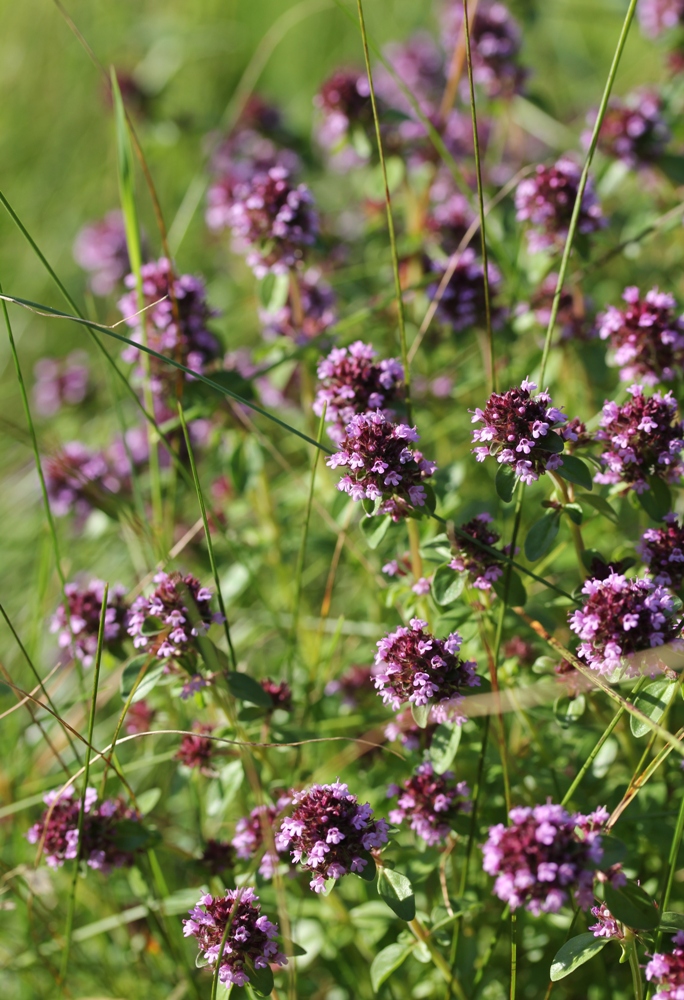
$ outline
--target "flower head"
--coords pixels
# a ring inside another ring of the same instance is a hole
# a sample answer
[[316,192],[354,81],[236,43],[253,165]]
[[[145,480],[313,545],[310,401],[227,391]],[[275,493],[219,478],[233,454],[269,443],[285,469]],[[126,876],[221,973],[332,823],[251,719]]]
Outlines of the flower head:
[[663,395],[657,392],[647,398],[638,384],[627,389],[632,398],[621,406],[613,402],[605,402],[600,428],[595,439],[609,443],[607,449],[599,458],[605,470],[595,476],[595,481],[604,484],[625,483],[625,490],[634,489],[638,494],[650,488],[647,478],[650,474],[669,482],[676,482],[684,472],[681,456],[684,445],[684,424],[676,419],[677,404],[671,393]]
[[126,732],[130,735],[149,731],[152,723],[156,714],[156,712],[144,699],[131,704],[126,715],[125,726]]
[[[569,158],[563,157],[552,166],[538,165],[534,174],[525,178],[519,183],[515,197],[517,219],[530,224],[527,235],[530,252],[536,252],[552,248],[561,249],[565,242],[579,187],[581,169]],[[606,225],[590,179],[584,191],[578,224],[578,233],[588,235]]]
[[280,336],[288,337],[297,344],[304,345],[314,338],[319,337],[335,323],[337,318],[335,309],[336,297],[331,287],[321,279],[320,272],[314,268],[310,268],[297,278],[301,310],[301,320],[296,318],[297,313],[290,298],[284,305],[272,311],[262,309],[259,313],[263,335],[267,340]]
[[406,701],[419,706],[434,702],[432,713],[434,721],[441,722],[449,717],[450,708],[456,707],[463,697],[463,689],[480,685],[480,680],[475,673],[476,663],[462,660],[458,654],[462,641],[458,633],[452,633],[445,639],[439,639],[425,630],[428,624],[414,617],[409,628],[401,627],[377,642],[378,651],[375,657],[374,676],[375,685],[385,704],[389,704],[396,712]]
[[492,393],[483,411],[477,408],[471,421],[483,423],[485,427],[476,429],[473,433],[473,442],[479,444],[473,451],[479,461],[483,461],[489,456],[496,456],[498,463],[512,466],[517,477],[525,483],[534,482],[548,470],[552,471],[562,466],[562,459],[559,453],[562,449],[562,429],[567,420],[566,415],[552,405],[552,400],[547,391],[531,394],[538,387],[526,379],[519,387],[514,387],[503,394]]
[[608,811],[602,808],[587,816],[568,814],[562,806],[548,803],[540,806],[513,808],[509,814],[509,825],[498,824],[490,828],[487,842],[483,847],[483,868],[489,875],[496,876],[494,893],[514,910],[523,905],[536,916],[543,912],[557,912],[566,901],[571,890],[580,906],[586,908],[593,900],[594,871],[602,856],[600,831],[608,818]]
[[587,928],[597,937],[623,939],[624,935],[620,925],[613,916],[604,902],[591,908],[591,912],[597,919],[597,923]]
[[280,861],[287,858],[288,853],[286,849],[274,850],[275,822],[289,804],[291,800],[289,796],[281,796],[275,805],[267,805],[257,806],[249,815],[238,820],[232,844],[235,849],[237,857],[241,859],[250,859],[255,856],[264,844],[266,848],[259,866],[259,872],[264,878],[271,879]]
[[684,22],[684,0],[641,0],[637,8],[641,27],[644,34],[652,39]]
[[272,709],[280,709],[286,711],[290,711],[292,707],[292,692],[290,686],[286,681],[276,682],[269,678],[259,681],[260,685],[266,694],[268,694],[272,701]]
[[[509,97],[521,90],[527,73],[518,61],[521,44],[521,30],[506,5],[496,0],[481,0],[469,24],[472,53],[473,75],[475,82],[481,85],[490,97],[501,96]],[[447,50],[452,53],[462,30],[463,10],[459,0],[450,0],[445,13],[444,43]]]
[[209,737],[215,727],[212,725],[195,723],[193,727],[194,733],[184,735],[182,739],[178,750],[175,755],[175,759],[188,768],[197,768],[202,774],[210,775],[214,773],[211,767],[212,760],[216,754],[217,748],[216,742]]
[[679,931],[673,938],[674,947],[670,952],[662,953],[655,953],[646,967],[645,974],[647,981],[652,982],[657,990],[653,995],[653,1000],[679,1000],[684,994],[684,932]]
[[[492,586],[503,574],[501,561],[481,547],[480,543],[493,548],[500,539],[499,534],[488,526],[493,518],[487,513],[481,513],[460,527],[460,533],[454,536],[453,543],[456,553],[449,565],[454,571],[467,573],[469,583],[474,587],[481,590],[490,590]],[[472,542],[463,536],[463,532],[472,538]]]
[[[444,289],[437,306],[437,314],[440,320],[457,333],[473,327],[484,327],[486,322],[484,271],[482,263],[478,260],[472,247],[467,247],[459,256],[453,273]],[[430,269],[436,273],[438,281],[428,287],[428,295],[431,299],[435,298],[446,270],[444,263],[430,261]],[[501,275],[497,268],[490,262],[488,266],[489,290],[491,299],[494,300],[501,282]],[[494,328],[499,326],[504,316],[503,309],[491,301],[491,317]]]
[[324,891],[326,879],[339,878],[350,873],[360,873],[366,867],[368,852],[380,849],[387,841],[387,825],[384,819],[374,820],[370,804],[359,805],[356,796],[350,793],[346,784],[337,781],[330,785],[314,785],[307,789],[293,794],[291,812],[282,822],[275,843],[277,851],[289,850],[293,861],[313,876],[310,886],[316,892]]
[[[58,643],[61,648],[66,648],[87,667],[93,662],[96,651],[105,585],[103,581],[94,580],[86,587],[81,588],[75,583],[66,583],[65,590],[68,606],[68,614],[64,604],[59,605],[52,619],[50,629],[51,633],[58,633]],[[127,620],[128,610],[124,599],[125,589],[119,585],[109,589],[105,614],[103,638],[105,647],[115,644],[122,638]]]
[[586,596],[582,608],[570,613],[568,620],[571,628],[582,641],[578,648],[578,653],[590,667],[600,673],[609,675],[619,668],[624,668],[627,676],[636,675],[642,663],[650,673],[658,665],[657,657],[646,655],[650,650],[677,639],[678,634],[673,617],[673,597],[663,588],[646,579],[629,579],[613,571],[605,580],[590,579],[585,582],[581,592]]
[[411,829],[429,845],[443,843],[448,837],[456,816],[470,811],[472,803],[468,801],[469,789],[465,782],[454,783],[454,773],[447,771],[440,775],[435,773],[431,763],[427,761],[418,766],[413,775],[400,786],[390,786],[387,796],[398,797],[397,807],[389,813],[390,822],[400,824],[407,821]]
[[132,604],[127,632],[134,640],[134,646],[153,653],[160,659],[177,659],[196,650],[196,636],[206,633],[211,623],[224,621],[222,615],[211,611],[211,591],[205,587],[192,575],[184,575],[176,571],[168,574],[162,571],[155,575],[154,582],[158,585],[150,597],[139,596]]
[[342,704],[353,709],[358,707],[373,691],[372,672],[371,668],[365,665],[352,665],[339,677],[328,682],[325,689],[326,695],[330,696],[340,694]]
[[213,875],[219,875],[234,868],[235,864],[236,851],[231,843],[212,839],[208,839],[199,862],[204,867]]
[[333,166],[353,166],[363,162],[367,158],[360,154],[350,143],[354,130],[361,129],[364,135],[372,125],[372,110],[367,76],[357,71],[341,69],[335,71],[321,86],[313,101],[318,113],[318,120],[315,133],[318,143],[333,156]]
[[[599,146],[605,153],[620,160],[633,170],[650,163],[662,156],[670,137],[670,132],[662,116],[662,102],[658,94],[650,91],[638,91],[627,96],[626,100],[612,99],[602,122],[599,138]],[[591,131],[582,136],[584,145],[588,147],[591,139]],[[588,117],[588,122],[593,128],[597,114],[594,110]]]
[[387,407],[400,397],[403,386],[404,373],[402,365],[394,358],[375,361],[376,352],[371,345],[356,341],[348,347],[334,348],[327,357],[321,359],[317,370],[319,386],[313,408],[316,415],[321,416],[325,407],[325,419],[331,426],[327,432],[338,443],[344,439],[346,425],[358,414],[364,414],[372,410],[382,410],[389,421],[394,413]]
[[66,444],[45,462],[46,488],[53,512],[57,517],[73,513],[80,519],[84,519],[94,508],[107,507],[112,495],[119,493],[122,488],[121,479],[106,456],[100,452],[92,452],[77,440]]
[[76,238],[73,249],[73,255],[77,264],[91,275],[89,283],[91,291],[96,295],[105,296],[112,292],[130,269],[123,215],[117,210],[107,214],[104,219],[87,225],[81,229]]
[[225,939],[219,972],[219,980],[227,989],[233,985],[241,987],[250,981],[250,970],[265,968],[269,965],[285,965],[288,959],[279,951],[275,940],[278,935],[278,927],[262,915],[258,898],[250,887],[227,891],[221,898],[206,894],[201,896],[196,906],[190,912],[190,918],[183,921],[183,932],[185,937],[194,936],[197,940],[199,952],[211,967],[218,962],[225,933]]
[[684,582],[684,526],[680,524],[674,514],[670,514],[665,517],[665,527],[646,529],[636,550],[648,567],[649,574],[656,584],[679,590]]
[[89,371],[87,363],[87,355],[81,351],[73,351],[64,359],[45,357],[39,359],[34,366],[35,381],[32,392],[34,405],[38,413],[45,418],[57,414],[63,405],[77,405],[85,399],[89,388]]
[[676,316],[674,312],[675,302],[672,296],[653,287],[642,299],[637,287],[627,287],[622,295],[627,307],[622,310],[612,306],[598,318],[598,328],[601,339],[608,340],[614,352],[613,363],[620,367],[620,378],[627,381],[637,379],[647,385],[653,385],[662,381],[671,381],[684,373],[684,316]]

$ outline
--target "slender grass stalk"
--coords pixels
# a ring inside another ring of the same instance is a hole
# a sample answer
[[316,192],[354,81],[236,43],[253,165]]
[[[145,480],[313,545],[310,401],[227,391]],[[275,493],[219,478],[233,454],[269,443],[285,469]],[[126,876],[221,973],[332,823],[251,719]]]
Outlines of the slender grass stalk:
[[584,193],[587,185],[589,172],[612,90],[636,8],[637,0],[630,0],[597,114],[579,182],[576,200],[574,205],[559,269],[542,355],[539,381],[543,388],[545,374],[553,335],[573,242],[577,229]]
[[509,992],[510,1000],[515,1000],[517,983],[517,915],[515,911],[511,911],[511,923],[510,966],[510,990]]
[[[663,913],[668,909],[675,875],[677,868],[677,863],[684,832],[684,793],[681,799],[677,822],[673,838],[670,847],[667,872],[665,884],[661,899],[660,912]],[[659,928],[656,938],[655,951],[659,950],[660,944],[662,937],[662,930]]]
[[73,929],[77,884],[83,847],[83,833],[85,809],[85,801],[87,792],[90,766],[90,750],[93,740],[94,723],[97,706],[97,698],[108,598],[109,584],[105,583],[98,630],[97,647],[93,669],[93,683],[87,733],[87,747],[83,775],[83,783],[78,820],[78,844],[67,910],[67,919],[65,935],[65,942],[60,969],[60,984],[63,995],[65,991]]
[[637,945],[636,940],[632,940],[629,952],[629,964],[632,976],[632,980],[634,995],[634,1000],[642,1000],[643,996],[643,986],[639,964]]

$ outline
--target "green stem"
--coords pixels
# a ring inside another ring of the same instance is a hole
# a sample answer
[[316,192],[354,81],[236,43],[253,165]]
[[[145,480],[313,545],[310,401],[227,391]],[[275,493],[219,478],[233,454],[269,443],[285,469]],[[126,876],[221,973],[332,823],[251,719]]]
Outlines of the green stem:
[[447,962],[432,940],[429,933],[417,917],[409,922],[409,927],[419,941],[425,944],[429,951],[434,964],[459,999],[460,1000],[468,1000],[459,981],[455,976],[452,970]]
[[515,1000],[517,981],[517,917],[515,912],[511,912],[511,944],[510,967],[510,1000]]
[[[668,863],[668,871],[660,909],[661,914],[667,910],[669,903],[676,870],[678,857],[684,832],[684,795],[683,793],[674,836],[670,848]],[[662,933],[659,929],[656,940],[655,951],[659,950]]]
[[643,987],[637,949],[636,940],[633,940],[629,952],[629,963],[632,975],[632,979],[634,994],[634,1000],[643,1000]]

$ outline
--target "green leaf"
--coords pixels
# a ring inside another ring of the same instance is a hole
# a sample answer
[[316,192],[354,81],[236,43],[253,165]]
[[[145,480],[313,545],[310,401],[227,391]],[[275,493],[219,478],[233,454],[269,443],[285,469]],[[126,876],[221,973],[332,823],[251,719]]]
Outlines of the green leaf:
[[377,867],[374,858],[369,852],[361,851],[359,856],[368,862],[361,872],[356,873],[364,880],[370,882],[374,881],[377,873]]
[[[525,587],[520,576],[512,567],[509,571],[508,602],[508,606],[519,607],[523,607],[527,600],[527,595]],[[492,588],[499,598],[503,600],[506,588],[506,576],[507,570],[504,568],[504,574],[492,583]]]
[[429,701],[426,705],[416,705],[415,703],[411,703],[411,710],[412,716],[417,725],[422,729],[427,728],[432,702]]
[[409,944],[396,942],[382,949],[374,958],[370,968],[370,977],[373,990],[377,993],[384,982],[388,979],[391,974],[397,970],[411,953],[413,947]]
[[670,181],[677,187],[684,185],[684,161],[680,155],[674,154],[663,154],[657,159],[657,164]]
[[554,713],[556,720],[562,728],[567,728],[581,718],[586,708],[586,700],[585,695],[581,694],[576,697],[570,698],[566,696],[562,696],[557,699],[554,704]]
[[495,485],[496,491],[500,499],[505,503],[510,503],[513,497],[516,483],[516,475],[513,467],[507,464],[501,463],[498,468],[495,480]]
[[573,455],[564,455],[562,460],[563,464],[558,469],[554,470],[556,474],[567,481],[579,486],[590,492],[593,490],[593,482],[591,472],[588,466],[580,459]]
[[684,931],[684,915],[675,911],[665,911],[662,915],[660,923],[660,930],[664,933],[676,933],[679,931]]
[[627,848],[625,844],[617,838],[609,835],[604,835],[601,839],[602,857],[595,865],[589,864],[589,867],[594,867],[598,870],[606,870],[616,864],[620,863],[624,858],[627,852]]
[[[662,717],[668,705],[677,681],[664,677],[660,677],[646,685],[636,698],[634,704],[638,709],[654,722],[658,723]],[[630,715],[630,728],[633,735],[638,738],[642,737],[652,732],[651,728],[634,716]]]
[[165,627],[163,622],[159,619],[152,616],[144,618],[140,631],[143,636],[153,636],[159,634]]
[[557,433],[553,431],[540,439],[538,444],[539,450],[556,454],[563,452],[565,442],[563,438]]
[[235,697],[239,699],[264,708],[273,708],[273,703],[272,699],[256,680],[247,674],[235,671],[232,671],[226,674],[226,681],[231,694]]
[[656,476],[648,476],[649,489],[636,495],[639,503],[653,521],[661,521],[672,509],[672,498],[670,488],[663,480]]
[[163,675],[165,662],[154,659],[150,654],[143,654],[133,658],[123,669],[120,684],[120,693],[123,701],[127,700],[144,665],[150,663],[133,696],[132,704],[141,700],[152,691]]
[[569,939],[556,954],[550,969],[550,978],[552,982],[556,982],[566,977],[601,951],[608,942],[608,938],[597,938],[590,931]]
[[387,516],[378,517],[368,516],[360,520],[360,528],[366,539],[368,546],[372,549],[376,549],[385,536],[392,522],[391,517]]
[[430,483],[424,482],[422,485],[425,492],[425,504],[423,508],[418,509],[423,512],[422,516],[426,516],[426,511],[430,516],[435,513],[437,500],[434,488]]
[[378,880],[377,884],[379,895],[400,919],[408,922],[414,919],[416,911],[415,898],[410,880],[395,870],[384,867],[378,870]]
[[619,519],[617,513],[608,501],[603,496],[584,493],[576,496],[579,504],[588,504],[600,513],[615,523],[619,525]]
[[160,836],[156,831],[145,828],[141,822],[131,819],[122,819],[117,821],[112,838],[115,847],[123,851],[132,852],[149,847],[160,840]]
[[208,961],[201,952],[198,952],[195,957],[195,967],[200,969],[208,966],[209,962]]
[[162,794],[161,788],[154,787],[136,795],[136,803],[139,810],[143,815],[149,814],[160,799]]
[[259,996],[268,996],[272,993],[274,986],[274,978],[273,973],[269,966],[262,968],[256,969],[252,961],[246,960],[245,965],[249,979],[249,984],[252,990]]
[[532,562],[537,560],[549,550],[558,532],[560,517],[558,511],[549,511],[529,528],[525,541],[524,548],[526,558]]
[[578,503],[566,503],[563,508],[563,512],[568,515],[575,524],[580,525],[583,519],[583,511],[581,505]]
[[455,571],[446,564],[442,564],[436,571],[432,583],[432,592],[434,600],[438,605],[443,606],[450,604],[457,600],[461,595],[465,585],[466,574]]
[[618,887],[606,884],[604,888],[604,896],[605,902],[614,917],[630,928],[642,930],[655,930],[659,923],[659,913],[653,901],[641,887],[629,881],[626,885]]
[[126,114],[115,71],[111,69],[111,81],[117,144],[117,162],[120,198],[131,271],[135,275],[139,287],[142,258],[138,218],[135,195],[135,183],[134,160]]
[[441,774],[448,770],[456,755],[460,743],[462,732],[462,726],[455,723],[441,723],[434,732],[428,753],[429,758],[432,763],[434,772]]

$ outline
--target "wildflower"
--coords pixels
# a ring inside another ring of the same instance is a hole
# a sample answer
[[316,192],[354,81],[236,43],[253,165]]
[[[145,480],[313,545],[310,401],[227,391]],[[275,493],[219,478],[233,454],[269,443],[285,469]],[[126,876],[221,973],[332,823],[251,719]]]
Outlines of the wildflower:
[[236,851],[232,843],[209,839],[199,860],[202,865],[207,868],[212,875],[219,875],[234,868],[235,864]]
[[326,696],[340,694],[342,704],[353,709],[363,702],[364,696],[373,692],[372,671],[370,667],[363,665],[352,665],[343,675],[328,682],[325,689]]
[[[448,566],[456,571],[467,573],[469,583],[474,587],[481,590],[490,590],[492,586],[503,574],[501,562],[492,554],[484,550],[478,542],[493,548],[500,539],[499,534],[488,526],[493,520],[489,513],[483,512],[461,526],[459,535],[455,535],[452,543],[457,553]],[[463,533],[471,537],[473,542],[463,537]]]
[[668,514],[664,519],[666,526],[647,529],[637,547],[637,551],[648,567],[649,573],[655,583],[679,591],[684,581],[684,527],[679,522],[674,514]]
[[87,364],[87,355],[81,351],[73,351],[64,359],[44,357],[38,360],[34,367],[35,382],[33,388],[33,401],[37,412],[44,417],[51,417],[58,413],[63,405],[77,405],[85,400],[89,386],[89,370]]
[[[409,116],[410,120],[402,123],[395,130],[398,135],[404,138],[413,132],[412,126],[416,125],[414,108],[404,93],[409,90],[425,114],[430,113],[436,108],[442,96],[445,84],[444,57],[434,40],[427,32],[417,32],[404,42],[387,44],[383,54],[395,72],[391,73],[383,66],[378,66],[373,74],[376,95],[384,104]],[[424,135],[424,126],[419,126]],[[401,81],[403,87],[397,83],[397,79]]]
[[[633,170],[657,160],[663,153],[670,137],[670,132],[662,116],[662,103],[658,93],[638,91],[627,96],[626,100],[612,99],[603,120],[599,136],[599,146],[607,154],[620,160]],[[597,113],[594,109],[588,117],[588,123],[593,129]],[[589,147],[591,134],[589,130],[582,138],[584,145]]]
[[458,633],[451,633],[444,641],[425,631],[428,623],[413,617],[409,628],[401,627],[377,642],[378,651],[375,657],[374,681],[384,703],[390,705],[396,712],[406,701],[419,707],[433,702],[432,715],[435,722],[443,722],[449,717],[449,703],[456,707],[463,697],[463,689],[480,685],[480,680],[475,673],[476,663],[462,660],[458,655],[462,642]]
[[314,244],[318,231],[318,219],[309,189],[304,184],[294,185],[286,168],[278,166],[255,175],[248,181],[236,185],[232,204],[228,211],[228,219],[238,249],[245,254],[247,263],[259,279],[270,273],[286,273],[302,261],[305,248]]
[[[83,824],[83,843],[80,855],[89,867],[107,872],[113,867],[131,866],[135,860],[135,850],[126,850],[117,844],[118,825],[124,822],[140,822],[140,816],[135,810],[127,807],[122,798],[105,800],[97,807],[97,790],[88,787],[85,794]],[[79,819],[82,800],[74,795],[74,790],[71,786],[67,789],[48,792],[43,799],[48,808],[39,821],[30,828],[26,836],[30,844],[42,843],[47,864],[55,869],[79,855]]]
[[650,489],[647,478],[650,474],[669,482],[677,482],[684,471],[680,455],[684,447],[684,424],[676,419],[677,403],[670,392],[663,396],[657,392],[650,397],[644,396],[641,386],[636,384],[627,389],[633,398],[621,406],[611,401],[604,403],[600,429],[596,433],[596,440],[608,442],[608,449],[599,457],[604,470],[594,477],[596,482],[604,484],[624,483],[625,491],[633,488],[638,494]]
[[125,725],[126,731],[129,735],[150,731],[149,730],[156,713],[144,699],[131,704],[127,712]]
[[674,606],[673,596],[650,580],[638,578],[630,579],[613,571],[605,580],[588,579],[581,590],[586,597],[582,607],[569,614],[568,619],[571,629],[583,640],[577,651],[591,668],[602,674],[608,675],[625,666],[627,677],[636,674],[640,665],[645,664],[650,671],[658,660],[643,653],[676,639],[678,632],[673,618]]
[[[316,128],[316,139],[323,148],[333,154],[339,154],[342,150],[353,138],[353,133],[360,128],[363,135],[372,125],[372,111],[368,81],[366,75],[357,71],[340,69],[334,72],[321,86],[313,101],[319,115],[319,121]],[[363,163],[366,158],[355,149],[350,148],[342,160],[345,165],[351,166]]]
[[571,889],[579,906],[585,908],[592,904],[595,867],[600,864],[603,853],[600,832],[608,818],[608,811],[602,807],[590,815],[568,814],[562,806],[549,803],[539,806],[513,808],[509,814],[509,827],[499,824],[490,828],[487,842],[483,847],[483,869],[496,878],[494,893],[514,910],[523,905],[536,916],[543,912],[557,912],[566,901]]
[[[484,274],[484,268],[471,247],[467,247],[459,256],[453,273],[443,291],[437,309],[438,318],[457,333],[473,327],[485,328],[486,320]],[[488,268],[491,322],[495,328],[500,325],[504,315],[502,308],[496,305],[495,299],[501,280],[501,275],[497,268],[490,262]],[[429,268],[436,273],[436,282],[428,287],[428,297],[434,299],[440,286],[442,278],[446,271],[445,263],[432,261]]]
[[638,6],[638,12],[640,23],[643,33],[649,37],[654,38],[684,22],[684,0],[641,0]]
[[503,649],[505,658],[516,658],[521,665],[530,666],[535,661],[537,654],[534,646],[529,642],[519,636],[514,636],[504,644]]
[[109,213],[100,221],[89,224],[80,231],[76,238],[73,249],[73,255],[77,264],[91,274],[89,285],[91,290],[95,295],[106,296],[112,292],[130,269],[124,221],[121,213],[117,210]]
[[[475,215],[467,198],[459,191],[453,189],[453,182],[438,177],[437,181],[432,186],[430,192],[431,205],[426,220],[426,229],[438,237],[440,246],[445,253],[450,255],[456,252],[474,220]],[[490,267],[490,277],[494,278],[495,272]]]
[[427,506],[428,497],[423,483],[432,475],[436,468],[435,463],[423,459],[422,453],[408,446],[419,439],[415,428],[390,422],[380,410],[354,416],[347,425],[345,436],[339,444],[340,450],[327,459],[326,463],[330,468],[345,467],[349,470],[338,483],[337,488],[349,494],[354,501],[366,499],[376,502],[378,514],[390,513],[395,521],[402,519],[414,508]]
[[[532,228],[527,229],[527,237],[530,251],[534,253],[548,249],[561,249],[565,242],[579,187],[580,169],[570,158],[563,157],[552,166],[538,165],[534,174],[521,180],[516,190],[515,201],[518,221],[528,222]],[[589,235],[606,224],[590,178],[584,191],[577,229],[578,234]]]
[[258,898],[250,887],[227,891],[221,899],[205,893],[190,912],[190,919],[183,920],[183,933],[185,937],[194,936],[197,940],[199,952],[210,966],[215,966],[218,961],[222,943],[226,934],[219,971],[219,982],[228,989],[233,985],[241,987],[250,982],[249,970],[265,968],[269,965],[286,965],[286,956],[280,952],[275,941],[278,935],[278,927],[260,914],[261,908]]
[[259,682],[264,692],[268,694],[272,701],[273,709],[280,709],[286,711],[290,711],[292,707],[292,692],[289,685],[284,681],[278,683],[268,678]]
[[553,471],[562,466],[562,436],[558,433],[567,419],[566,415],[552,405],[552,399],[547,391],[539,392],[533,398],[532,393],[538,387],[528,380],[524,380],[519,387],[515,387],[502,394],[492,393],[484,409],[475,409],[472,423],[483,422],[485,427],[473,431],[473,442],[480,442],[473,451],[479,461],[483,461],[489,456],[496,456],[498,463],[508,465],[513,468],[517,477],[524,483],[534,482],[547,471]]
[[647,981],[652,982],[657,990],[653,995],[653,1000],[679,1000],[684,994],[684,931],[679,931],[672,939],[674,946],[671,952],[663,953],[655,953],[646,967],[645,974]]
[[414,774],[400,786],[395,784],[388,786],[388,797],[398,797],[397,808],[389,813],[390,822],[398,824],[408,820],[410,828],[430,846],[445,842],[451,831],[456,816],[470,811],[472,803],[467,800],[470,793],[466,782],[454,783],[454,774],[449,770],[440,775],[435,774],[431,763],[426,761],[417,767]]
[[[142,265],[141,271],[144,305],[148,307],[142,315],[136,315],[140,310],[135,275],[129,274],[124,281],[130,291],[117,303],[127,325],[133,330],[131,339],[181,363],[193,371],[203,373],[208,363],[220,356],[219,342],[206,326],[214,314],[207,304],[205,287],[202,280],[191,275],[175,276],[170,261],[165,258]],[[176,385],[177,371],[153,357],[149,356],[152,390],[158,395]],[[136,374],[141,380],[145,374],[140,349],[129,345],[122,354],[125,361],[136,364]]]
[[213,774],[211,767],[212,760],[216,752],[216,743],[208,737],[214,729],[214,725],[200,724],[195,723],[193,727],[193,734],[187,734],[183,736],[178,750],[175,755],[175,759],[188,768],[197,768],[202,774],[209,775]]
[[346,425],[358,414],[364,414],[372,410],[381,410],[389,421],[395,414],[387,406],[400,398],[403,387],[404,371],[400,362],[393,358],[375,361],[376,352],[371,345],[356,341],[348,347],[334,348],[329,355],[319,361],[317,372],[320,385],[313,406],[316,415],[321,416],[325,410],[325,419],[331,426],[327,432],[338,445],[344,438]]
[[273,311],[262,309],[259,313],[263,334],[266,340],[285,335],[299,345],[303,345],[325,333],[337,320],[335,307],[336,297],[330,286],[321,280],[320,272],[311,267],[307,271],[297,277],[301,319],[297,319],[297,314],[291,298],[281,307]]
[[80,519],[85,518],[94,507],[108,507],[111,495],[119,493],[122,488],[122,482],[103,453],[91,451],[77,440],[66,444],[46,461],[45,468],[46,487],[53,513],[57,516],[64,516],[72,512]]
[[425,728],[419,727],[413,718],[410,709],[404,709],[397,714],[393,720],[386,725],[383,733],[388,741],[399,741],[406,751],[416,751],[420,749],[429,747],[438,724],[437,722],[429,722]]
[[[94,580],[86,587],[80,589],[76,583],[67,583],[64,588],[68,606],[68,614],[64,604],[59,605],[51,621],[50,631],[58,634],[58,645],[62,648],[68,648],[71,655],[79,659],[87,667],[92,664],[96,651],[105,585],[103,581]],[[127,619],[128,611],[124,597],[126,589],[119,585],[109,589],[104,622],[103,638],[105,648],[114,645],[122,638]]]
[[387,825],[384,819],[373,820],[373,811],[369,804],[359,805],[355,795],[350,794],[346,784],[337,781],[329,786],[316,784],[305,790],[293,794],[291,815],[283,820],[275,841],[276,850],[283,851],[289,849],[293,862],[313,875],[310,887],[317,892],[324,892],[326,880],[339,878],[347,874],[362,872],[368,863],[368,852],[381,848],[387,841]]
[[134,638],[134,647],[144,649],[162,659],[177,659],[194,650],[196,636],[206,633],[211,623],[224,621],[222,615],[211,611],[212,592],[191,575],[184,575],[176,571],[168,574],[162,571],[155,575],[154,582],[158,585],[150,597],[139,596],[132,604],[127,632]]
[[619,924],[613,916],[605,903],[601,903],[591,908],[591,912],[597,919],[597,923],[588,927],[593,933],[595,937],[599,937],[623,939],[624,935]]
[[382,570],[383,573],[391,577],[393,577],[397,575],[399,571],[399,568],[397,560],[390,560],[389,562],[383,565]]
[[412,585],[411,590],[418,596],[425,596],[430,592],[431,582],[431,578],[421,577]]
[[613,363],[620,367],[620,377],[624,380],[637,379],[647,385],[654,385],[661,381],[672,381],[684,373],[684,316],[674,316],[675,299],[653,287],[641,300],[639,289],[635,287],[627,287],[623,294],[623,299],[627,304],[625,310],[610,306],[605,313],[598,317],[598,328],[601,339],[608,340],[614,351]]
[[275,805],[267,805],[257,806],[249,815],[237,821],[235,836],[231,842],[239,859],[250,859],[256,855],[265,843],[266,848],[259,866],[259,872],[264,878],[271,879],[280,861],[287,858],[287,850],[274,851],[274,823],[291,801],[290,796],[281,796]]
[[[518,61],[521,44],[521,32],[517,23],[504,3],[481,0],[474,15],[469,20],[469,27],[474,81],[482,86],[490,97],[503,96],[509,97],[521,90],[527,73]],[[444,43],[448,52],[452,52],[462,31],[463,11],[459,0],[450,0],[445,19]]]

